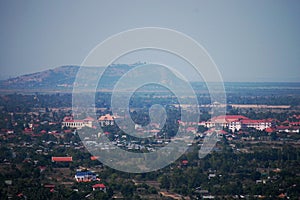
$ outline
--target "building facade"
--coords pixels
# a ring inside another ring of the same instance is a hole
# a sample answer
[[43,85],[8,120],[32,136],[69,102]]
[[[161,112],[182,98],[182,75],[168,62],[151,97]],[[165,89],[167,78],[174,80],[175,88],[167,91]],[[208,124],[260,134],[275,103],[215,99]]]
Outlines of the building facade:
[[101,127],[107,126],[111,126],[114,125],[114,116],[109,115],[111,114],[107,114],[103,116],[98,117],[100,118],[98,119]]
[[75,178],[77,182],[87,182],[96,181],[96,174],[93,173],[89,171],[84,171],[86,172],[78,172],[75,174]]
[[223,115],[221,116],[213,117],[212,119],[204,123],[204,126],[208,128],[210,128],[218,126],[223,128],[227,128],[233,132],[238,131],[242,129],[249,128],[254,128],[261,131],[266,129],[272,127],[272,120],[253,120],[241,115]]
[[69,128],[73,128],[80,129],[84,127],[88,127],[92,128],[94,120],[93,118],[89,117],[86,118],[82,120],[76,120],[71,116],[68,116],[64,117],[62,124],[62,128],[66,127]]

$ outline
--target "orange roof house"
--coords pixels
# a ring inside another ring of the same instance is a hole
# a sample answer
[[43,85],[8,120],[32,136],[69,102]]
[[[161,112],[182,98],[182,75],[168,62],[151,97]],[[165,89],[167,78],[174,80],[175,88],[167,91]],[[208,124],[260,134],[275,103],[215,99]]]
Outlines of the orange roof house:
[[103,116],[100,116],[98,120],[99,120],[99,122],[102,127],[105,126],[114,125],[114,116],[109,115],[111,114],[107,114]]
[[95,188],[103,188],[107,187],[103,184],[96,184],[91,187]]
[[90,159],[92,160],[96,160],[100,157],[98,156],[91,156]]
[[241,115],[222,115],[220,116],[214,117],[210,120],[213,122],[218,123],[228,123],[236,121],[250,119],[246,117]]
[[101,116],[99,117],[99,121],[110,120],[108,121],[114,120],[114,117],[109,114],[105,114],[107,115]]
[[52,162],[72,162],[72,160],[73,162],[72,157],[52,157]]
[[92,186],[93,190],[93,191],[98,190],[104,191],[105,193],[106,189],[106,186],[105,185],[101,183],[102,184],[96,184]]

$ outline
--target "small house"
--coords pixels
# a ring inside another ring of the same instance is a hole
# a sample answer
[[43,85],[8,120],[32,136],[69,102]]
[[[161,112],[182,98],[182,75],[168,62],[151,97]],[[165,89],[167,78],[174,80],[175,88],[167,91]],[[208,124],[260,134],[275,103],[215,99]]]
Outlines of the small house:
[[95,181],[97,180],[96,175],[97,174],[93,174],[95,173],[88,171],[84,171],[86,172],[77,172],[75,176],[76,181],[79,182],[88,182]]
[[94,192],[95,191],[102,191],[106,192],[106,186],[103,184],[96,184],[92,186]]

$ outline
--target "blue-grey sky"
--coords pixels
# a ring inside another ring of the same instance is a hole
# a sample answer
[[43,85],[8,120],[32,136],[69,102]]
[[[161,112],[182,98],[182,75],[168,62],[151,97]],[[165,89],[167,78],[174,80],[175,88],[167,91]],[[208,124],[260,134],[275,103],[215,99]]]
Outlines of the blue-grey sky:
[[163,27],[177,30],[190,36],[205,47],[217,65],[225,81],[300,81],[300,1],[285,0],[223,1],[163,1],[159,0],[143,1],[116,1],[112,0],[104,1],[79,1],[69,0],[59,1],[29,0],[25,1],[9,0],[0,0],[0,60],[1,78],[35,72],[57,67],[63,65],[79,65],[89,52],[93,48],[100,42],[112,35],[125,30],[140,27]]

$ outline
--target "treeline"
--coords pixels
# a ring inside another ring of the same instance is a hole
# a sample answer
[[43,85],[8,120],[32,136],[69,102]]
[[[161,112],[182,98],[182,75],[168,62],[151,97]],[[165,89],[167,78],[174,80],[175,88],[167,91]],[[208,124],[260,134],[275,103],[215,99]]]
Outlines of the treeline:
[[[49,108],[72,107],[72,93],[42,94],[37,93],[33,94],[19,94],[15,93],[0,96],[0,106],[4,109],[9,112],[26,112],[30,111],[34,108]],[[243,95],[234,93],[227,93],[227,104],[254,104],[277,105],[283,105],[300,106],[300,95],[294,94],[287,94],[283,95],[275,93],[271,95],[256,95],[252,93]],[[152,105],[157,104],[165,106],[172,105],[179,105],[178,100],[174,94],[170,92],[164,92],[146,93],[140,92],[142,93],[136,93],[131,97],[130,102],[130,107],[135,108],[150,108]],[[102,92],[100,93],[96,93],[95,100],[95,106],[99,108],[110,108],[111,104],[111,93],[107,92]],[[210,104],[210,96],[207,94],[198,94],[197,98],[199,104]]]

